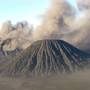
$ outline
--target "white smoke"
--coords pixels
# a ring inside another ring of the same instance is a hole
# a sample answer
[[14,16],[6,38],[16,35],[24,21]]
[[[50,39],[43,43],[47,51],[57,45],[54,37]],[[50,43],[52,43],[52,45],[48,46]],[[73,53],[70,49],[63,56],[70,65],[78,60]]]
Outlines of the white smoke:
[[4,36],[5,35],[6,35],[10,32],[12,31],[12,26],[11,21],[7,21],[3,23],[0,29],[0,35]]
[[[86,5],[89,6],[89,0],[87,5],[85,1],[85,6],[82,5],[83,0],[78,0],[78,5],[80,4],[81,6],[77,6],[77,9],[72,6],[65,0],[50,0],[51,2],[51,4],[47,11],[46,11],[42,22],[41,25],[36,28],[36,30],[33,30],[33,28],[30,24],[30,27],[27,22],[20,22],[13,26],[12,25],[10,21],[4,23],[1,30],[0,31],[0,38],[4,38],[1,40],[5,40],[11,38],[11,39],[10,43],[5,46],[4,47],[5,50],[14,50],[15,48],[19,48],[24,49],[28,47],[29,45],[35,41],[45,39],[62,39],[72,44],[81,48],[90,49],[89,44],[90,46],[90,41],[89,37],[90,33],[89,27],[90,29],[90,22],[89,24],[90,18],[90,9],[85,7]],[[84,10],[79,9],[81,7],[85,8],[84,9]],[[78,13],[77,11],[78,10]]]
[[[78,2],[77,6],[78,4],[78,8],[82,8],[83,9],[79,9],[79,12],[75,18],[76,19],[72,22],[74,23],[71,23],[72,27],[71,29],[75,31],[73,32],[68,34],[63,37],[63,39],[73,44],[74,45],[75,45],[82,49],[89,50],[90,50],[90,35],[89,37],[90,33],[90,22],[89,24],[90,18],[90,7],[89,9],[90,5],[90,1],[88,0],[83,0],[85,1],[81,0],[77,0]],[[87,7],[89,8],[86,8]]]
[[33,40],[49,39],[53,39],[52,38],[56,39],[60,39],[61,36],[62,38],[63,33],[68,31],[70,30],[69,27],[70,24],[68,23],[72,23],[69,21],[71,21],[75,13],[74,10],[74,8],[69,5],[66,1],[67,0],[51,0],[51,5],[49,9],[47,11],[44,16],[44,19],[42,23],[38,28],[37,26],[37,30],[33,33]]
[[90,0],[76,0],[77,2],[77,4],[80,10],[83,10],[90,9]]
[[9,39],[10,39],[10,42],[5,44],[3,47],[4,50],[7,51],[11,51],[16,49],[17,48],[24,49],[28,47],[31,43],[31,36],[33,28],[33,27],[26,22],[22,22],[18,23],[17,24],[13,26],[10,22],[5,22],[2,26],[1,30],[0,31],[0,36],[1,42],[6,41]]

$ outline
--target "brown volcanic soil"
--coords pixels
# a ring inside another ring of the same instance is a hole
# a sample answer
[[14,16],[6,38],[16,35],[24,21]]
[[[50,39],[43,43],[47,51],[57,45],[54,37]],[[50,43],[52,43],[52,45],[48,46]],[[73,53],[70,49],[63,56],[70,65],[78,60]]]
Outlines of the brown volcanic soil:
[[69,75],[65,74],[67,75],[55,76],[48,77],[38,78],[14,78],[0,77],[0,90],[90,90],[90,70],[85,70],[82,72],[83,71],[79,72],[76,72],[72,74]]

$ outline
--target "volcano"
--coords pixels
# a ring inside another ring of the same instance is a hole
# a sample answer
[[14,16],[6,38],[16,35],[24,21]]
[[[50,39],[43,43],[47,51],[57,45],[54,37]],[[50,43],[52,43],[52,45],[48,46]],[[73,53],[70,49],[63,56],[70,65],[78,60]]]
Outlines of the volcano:
[[62,40],[40,40],[35,42],[29,47],[19,55],[15,58],[16,59],[11,61],[13,62],[9,64],[8,72],[13,75],[24,74],[32,74],[36,75],[47,74],[47,75],[51,73],[61,73],[74,72],[78,70],[80,70],[88,66],[90,57],[90,54],[84,52],[73,46],[66,42]]

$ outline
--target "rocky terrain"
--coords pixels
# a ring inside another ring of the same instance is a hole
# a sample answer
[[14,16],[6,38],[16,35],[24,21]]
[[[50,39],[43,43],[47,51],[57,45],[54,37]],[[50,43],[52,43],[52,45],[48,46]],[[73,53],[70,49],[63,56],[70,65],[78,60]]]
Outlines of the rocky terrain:
[[90,54],[84,52],[78,49],[73,46],[62,40],[41,40],[39,41],[38,41],[34,43],[24,51],[22,52],[13,59],[12,59],[7,68],[5,71],[5,74],[9,73],[11,75],[32,75],[30,74],[39,75],[47,75],[52,74],[65,73],[69,73],[77,71],[83,69],[89,65]]

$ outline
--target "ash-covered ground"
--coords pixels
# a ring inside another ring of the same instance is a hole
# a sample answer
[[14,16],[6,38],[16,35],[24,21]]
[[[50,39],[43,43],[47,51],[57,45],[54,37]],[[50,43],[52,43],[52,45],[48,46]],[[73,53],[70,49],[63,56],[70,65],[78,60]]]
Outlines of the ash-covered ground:
[[55,76],[55,75],[49,77],[45,77],[31,78],[30,77],[28,78],[24,77],[20,78],[15,78],[11,77],[13,78],[9,77],[11,78],[7,77],[4,77],[0,76],[0,90],[90,90],[90,70],[85,70],[77,72],[76,72],[72,74],[62,75]]

